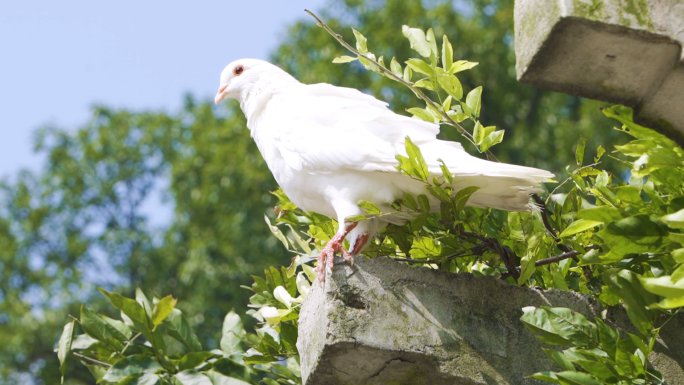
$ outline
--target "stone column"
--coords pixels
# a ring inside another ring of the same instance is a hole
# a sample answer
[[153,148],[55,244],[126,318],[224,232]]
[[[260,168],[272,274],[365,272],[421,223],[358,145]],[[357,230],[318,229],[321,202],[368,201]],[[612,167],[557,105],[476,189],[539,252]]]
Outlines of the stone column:
[[[524,377],[539,371],[558,370],[540,348],[545,346],[519,321],[524,306],[568,307],[592,319],[604,310],[592,298],[574,292],[557,290],[544,291],[507,284],[491,276],[476,277],[470,274],[457,274],[421,267],[412,267],[384,257],[373,258],[357,257],[353,267],[338,257],[333,274],[328,276],[325,285],[314,284],[304,303],[300,314],[298,347],[304,385],[368,384],[381,385],[535,384],[541,382]],[[673,384],[684,385],[684,316],[670,321],[660,334],[661,338],[651,358],[654,365]],[[607,318],[609,323],[621,325],[631,332],[635,332],[624,312],[616,308]]]

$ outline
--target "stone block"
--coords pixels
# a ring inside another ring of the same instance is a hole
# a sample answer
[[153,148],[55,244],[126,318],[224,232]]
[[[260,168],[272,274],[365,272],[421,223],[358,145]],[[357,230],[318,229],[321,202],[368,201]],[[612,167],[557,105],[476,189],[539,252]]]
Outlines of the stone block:
[[[516,71],[519,81],[526,84],[572,95],[626,105],[644,111],[643,122],[657,122],[655,127],[684,145],[684,119],[673,111],[684,109],[684,97],[672,98],[668,104],[662,102],[677,85],[676,71],[682,58],[682,45],[684,41],[684,2],[671,0],[515,0],[515,31]],[[669,108],[676,103],[680,108]],[[643,116],[637,114],[637,121]]]
[[[432,384],[531,384],[540,382],[524,377],[538,371],[557,370],[541,349],[543,345],[520,322],[523,307],[544,305],[571,308],[591,318],[599,315],[603,308],[591,298],[573,292],[556,290],[544,291],[510,285],[490,276],[476,277],[470,274],[456,274],[420,267],[411,267],[383,257],[368,259],[360,256],[352,267],[337,257],[337,265],[323,285],[315,284],[304,302],[300,315],[298,348],[300,355],[304,385],[369,384]],[[664,329],[652,359],[656,367],[664,373],[671,384],[684,384],[684,316],[671,321]],[[630,324],[623,311],[618,309],[608,313],[608,320],[624,326]]]

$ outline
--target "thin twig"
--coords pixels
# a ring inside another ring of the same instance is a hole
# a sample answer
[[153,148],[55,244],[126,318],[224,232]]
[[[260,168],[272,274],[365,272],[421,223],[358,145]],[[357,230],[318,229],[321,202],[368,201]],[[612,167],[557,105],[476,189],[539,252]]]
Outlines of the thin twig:
[[132,343],[133,341],[139,337],[142,333],[140,332],[133,337],[133,338],[128,341],[121,352],[121,354],[122,356],[127,349]]
[[[378,68],[379,72],[401,83],[413,91],[416,96],[422,100],[443,117],[446,121],[446,123],[456,128],[458,132],[475,145],[476,145],[472,136],[468,131],[455,121],[434,102],[412,83],[405,80],[373,59],[363,54],[347,43],[342,37],[333,30],[311,11],[305,9],[305,11],[311,15],[316,20],[318,25],[323,28],[342,45],[351,52],[360,57],[368,61]],[[485,153],[489,160],[500,162],[488,149]]]
[[569,251],[571,252],[566,252],[560,255],[536,261],[534,266],[541,266],[553,263],[559,262],[565,259],[571,258],[575,259],[575,257],[581,253],[577,251]]
[[[535,267],[537,267],[554,263],[570,258],[574,258],[581,253],[577,251],[570,251],[557,256],[539,260],[535,262]],[[501,279],[505,280],[507,278],[513,275],[510,271],[506,273],[502,274]],[[520,272],[520,267],[515,268]]]
[[75,356],[92,362],[95,364],[107,367],[111,367],[112,365],[105,362],[100,361],[90,357],[88,357],[72,351],[71,353]]

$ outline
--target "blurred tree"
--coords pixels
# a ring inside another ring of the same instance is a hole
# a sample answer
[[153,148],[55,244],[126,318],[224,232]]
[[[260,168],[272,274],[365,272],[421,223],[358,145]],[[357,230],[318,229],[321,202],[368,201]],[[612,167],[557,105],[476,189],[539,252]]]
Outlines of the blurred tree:
[[[53,350],[68,312],[77,313],[72,304],[85,301],[96,307],[101,297],[94,289],[98,286],[121,291],[130,296],[138,284],[147,291],[174,295],[180,303],[206,348],[211,349],[218,339],[222,318],[233,306],[243,311],[249,292],[238,288],[252,274],[268,266],[290,263],[262,221],[276,201],[267,192],[277,188],[246,128],[244,119],[235,102],[217,110],[208,102],[195,103],[189,96],[182,111],[173,115],[152,112],[136,113],[97,107],[89,124],[78,130],[42,129],[36,149],[48,155],[48,165],[39,176],[22,172],[14,182],[1,185],[0,212],[0,310],[0,383],[55,383],[59,377],[57,358]],[[351,28],[373,31],[372,50],[388,57],[394,56],[403,61],[413,55],[401,32],[401,24],[434,29],[437,36],[446,34],[453,43],[456,57],[484,63],[462,77],[466,91],[478,84],[484,86],[482,122],[506,130],[507,139],[493,150],[502,161],[545,168],[561,174],[563,166],[573,162],[574,151],[568,147],[581,135],[589,140],[589,149],[601,144],[609,150],[615,137],[609,121],[599,113],[600,103],[528,87],[515,81],[513,42],[513,0],[386,0],[332,0],[323,17],[352,42]],[[409,91],[356,65],[331,65],[332,59],[345,53],[327,33],[306,20],[291,27],[271,59],[305,83],[324,82],[358,88],[389,102],[396,112],[417,104]],[[174,218],[165,230],[151,228],[141,210],[153,190],[164,180],[169,181],[167,197],[175,203]],[[73,383],[90,381],[90,374],[71,372],[66,375]],[[441,136],[459,141],[461,136],[447,128]],[[621,170],[619,163],[608,163],[608,169]]]
[[[288,263],[287,258],[263,222],[263,216],[276,202],[269,192],[277,187],[245,128],[244,118],[235,105],[217,112],[209,102],[197,104],[188,97],[184,110],[176,117],[155,113],[135,113],[96,108],[91,123],[74,132],[48,128],[40,132],[38,149],[48,154],[49,164],[40,178],[22,172],[16,183],[3,185],[3,207],[0,222],[0,265],[4,279],[0,280],[0,338],[3,342],[0,361],[6,382],[26,383],[32,377],[44,383],[52,383],[59,378],[58,365],[52,349],[68,311],[77,314],[69,305],[78,299],[92,301],[96,306],[102,299],[95,286],[123,287],[130,295],[138,284],[148,292],[171,293],[186,300],[184,309],[197,329],[205,332],[199,336],[207,349],[215,348],[223,317],[233,306],[245,311],[248,292],[239,288],[240,284],[249,282],[249,273],[256,273],[270,265]],[[163,178],[171,180],[168,192],[175,201],[175,217],[163,234],[149,226],[141,209],[152,191]],[[90,380],[90,374],[69,373],[68,378]]]

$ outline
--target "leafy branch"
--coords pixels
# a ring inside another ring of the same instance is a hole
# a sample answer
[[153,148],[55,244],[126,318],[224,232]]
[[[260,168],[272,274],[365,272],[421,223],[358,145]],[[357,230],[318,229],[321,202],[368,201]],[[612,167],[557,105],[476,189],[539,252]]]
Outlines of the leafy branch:
[[[399,75],[399,71],[395,72],[385,67],[382,61],[382,57],[376,60],[374,55],[366,50],[364,53],[353,47],[312,12],[305,9],[317,22],[317,24],[325,30],[343,46],[348,50],[356,55],[361,62],[368,68],[402,84],[410,89],[414,94],[428,105],[431,111],[437,113],[444,122],[457,129],[457,131],[474,145],[479,148],[477,140],[462,126],[451,117],[444,106],[436,103],[417,87],[416,84],[410,81],[410,76],[403,77]],[[491,161],[499,161],[492,152],[487,149],[483,151]],[[365,46],[365,37],[355,30],[353,30],[358,39],[364,42],[361,46]],[[436,52],[434,52],[433,59],[433,69],[435,68]],[[446,39],[443,45],[451,47]],[[401,68],[397,62],[393,59],[393,64]],[[452,53],[452,49],[444,49]],[[481,132],[485,134],[484,127]],[[500,136],[502,139],[503,135],[501,132]],[[479,107],[479,97],[478,99],[478,109]],[[344,60],[337,62],[346,62]],[[407,72],[410,74],[410,68]],[[449,71],[446,67],[444,70]]]

